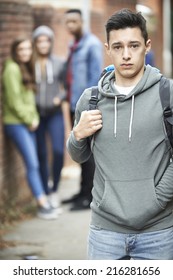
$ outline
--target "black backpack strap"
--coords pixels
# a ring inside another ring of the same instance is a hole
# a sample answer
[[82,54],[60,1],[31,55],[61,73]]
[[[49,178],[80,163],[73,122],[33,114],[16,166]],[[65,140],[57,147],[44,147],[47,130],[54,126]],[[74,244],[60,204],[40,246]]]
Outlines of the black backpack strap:
[[92,110],[97,109],[98,98],[99,90],[98,92],[98,88],[99,87],[96,86],[92,87],[91,97],[89,101],[89,110]]
[[160,81],[160,85],[159,92],[162,106],[163,110],[164,117],[166,118],[172,116],[172,111],[170,107],[170,83],[168,79],[162,76]]
[[[98,88],[97,86],[93,86],[92,88],[91,97],[89,101],[89,110],[92,110],[97,109],[98,98],[98,94],[99,94]],[[105,67],[100,76],[99,81],[104,75],[105,74],[108,72],[111,72],[115,70],[115,68],[113,64],[110,65],[106,67]]]
[[160,81],[160,86],[159,90],[160,98],[163,110],[163,115],[166,132],[166,141],[169,147],[170,144],[172,148],[173,146],[173,114],[172,109],[170,105],[170,80],[162,76],[161,80]]
[[[97,109],[98,98],[98,94],[99,94],[98,88],[97,86],[93,86],[91,89],[91,97],[89,101],[88,111],[89,110],[93,110]],[[92,150],[93,145],[94,141],[94,135],[93,135],[89,137],[88,138],[88,142],[90,146],[91,150]]]

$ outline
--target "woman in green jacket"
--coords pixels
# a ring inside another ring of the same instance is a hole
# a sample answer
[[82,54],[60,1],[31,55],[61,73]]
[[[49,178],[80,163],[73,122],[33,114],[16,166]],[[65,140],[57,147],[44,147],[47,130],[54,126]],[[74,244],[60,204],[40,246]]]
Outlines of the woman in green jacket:
[[3,119],[5,134],[13,141],[22,157],[24,161],[27,173],[27,180],[32,192],[38,203],[38,217],[46,219],[52,219],[57,218],[57,213],[52,209],[48,203],[40,177],[35,138],[35,131],[39,124],[39,117],[35,106],[34,87],[34,81],[30,62],[32,53],[32,44],[30,40],[25,38],[18,38],[13,43],[11,47],[11,58],[5,61],[2,78],[3,88]]

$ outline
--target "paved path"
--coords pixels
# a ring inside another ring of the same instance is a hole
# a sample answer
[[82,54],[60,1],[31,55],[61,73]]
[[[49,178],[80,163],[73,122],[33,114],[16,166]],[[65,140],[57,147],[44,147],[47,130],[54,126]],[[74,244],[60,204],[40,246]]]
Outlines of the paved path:
[[[2,250],[0,252],[0,260],[19,260],[24,258],[29,255],[36,255],[38,259],[57,260],[85,260],[86,258],[87,237],[90,218],[90,210],[74,211],[73,212],[69,211],[70,204],[63,206],[63,212],[57,220],[46,221],[35,217],[29,220],[20,222],[15,226],[5,235],[3,239],[9,241],[14,241],[16,245]],[[59,193],[60,199],[64,199],[70,197],[78,191],[79,185],[79,168],[73,168],[66,171],[68,178],[66,178],[66,173],[62,178],[59,189]]]

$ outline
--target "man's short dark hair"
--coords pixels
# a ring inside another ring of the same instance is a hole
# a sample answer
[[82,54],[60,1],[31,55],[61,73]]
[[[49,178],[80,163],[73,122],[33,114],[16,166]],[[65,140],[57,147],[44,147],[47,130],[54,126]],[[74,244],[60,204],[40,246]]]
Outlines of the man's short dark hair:
[[146,26],[146,21],[145,19],[140,12],[134,12],[128,9],[123,9],[113,14],[108,20],[105,26],[106,30],[107,42],[109,43],[110,36],[109,36],[111,31],[114,30],[124,29],[129,27],[132,28],[136,27],[140,28],[141,32],[145,42],[146,43],[148,39],[148,34]]
[[79,9],[70,9],[65,12],[66,14],[73,13],[78,13],[82,18],[82,11]]

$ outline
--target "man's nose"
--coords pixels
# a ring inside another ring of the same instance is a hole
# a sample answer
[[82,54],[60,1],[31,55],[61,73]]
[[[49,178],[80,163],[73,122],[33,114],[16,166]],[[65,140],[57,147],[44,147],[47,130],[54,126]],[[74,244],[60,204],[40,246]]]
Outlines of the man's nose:
[[124,47],[123,52],[123,58],[125,59],[129,59],[131,56],[130,49],[128,47]]

